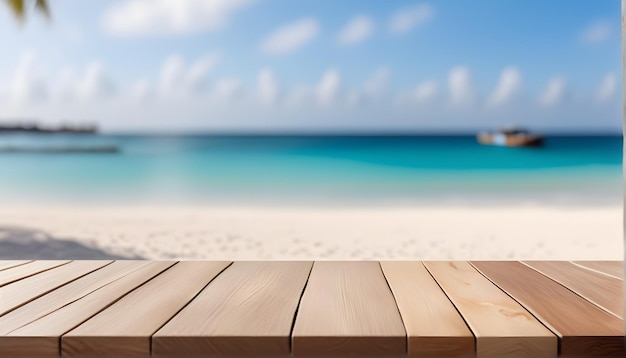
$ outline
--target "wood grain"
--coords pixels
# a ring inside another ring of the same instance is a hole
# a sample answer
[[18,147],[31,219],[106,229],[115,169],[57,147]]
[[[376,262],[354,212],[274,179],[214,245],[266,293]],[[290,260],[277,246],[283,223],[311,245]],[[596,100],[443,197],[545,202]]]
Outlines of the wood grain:
[[0,287],[1,287],[20,280],[37,274],[51,269],[68,263],[71,261],[65,260],[51,260],[49,261],[35,261],[28,264],[23,265],[0,271]]
[[624,295],[623,297],[624,283],[622,280],[586,269],[566,261],[525,261],[524,263],[543,274],[551,278],[584,298],[616,316],[623,320],[624,312]]
[[42,317],[79,299],[133,271],[148,264],[146,261],[117,261],[65,285],[8,313],[0,318],[0,335],[4,335]]
[[557,354],[558,346],[557,337],[547,329],[523,307],[483,276],[467,262],[425,262],[424,264],[459,311],[476,337],[476,351],[478,356],[553,356]]
[[448,356],[472,356],[475,351],[474,337],[461,316],[421,262],[381,262],[381,267],[394,296],[407,333],[409,355],[429,357]]
[[4,336],[0,336],[0,346],[3,352],[9,355],[36,356],[42,356],[59,355],[61,348],[60,343],[62,335],[76,327],[109,306],[129,292],[148,281],[173,265],[174,262],[154,261],[85,296],[74,302],[59,309]]
[[62,337],[62,354],[70,356],[117,356],[138,355],[149,356],[151,352],[150,337],[187,304],[215,277],[231,263],[229,262],[181,262],[136,290],[130,293],[117,302]]
[[560,337],[560,355],[583,355],[590,356],[613,355],[624,356],[626,352],[624,348],[624,332],[623,321],[592,304],[567,288],[527,266],[518,262],[471,262],[474,266],[501,288],[523,305],[548,327]]
[[23,265],[34,261],[30,260],[1,260],[0,263],[0,271],[8,269],[14,267]]
[[98,269],[111,263],[111,261],[74,261],[29,277],[5,286],[0,287],[0,316],[5,314],[47,293],[78,278]]
[[576,264],[611,276],[622,279],[624,278],[624,261],[572,261]]
[[153,336],[153,355],[195,356],[204,355],[288,355],[290,351],[289,340],[292,323],[300,298],[312,265],[312,262],[235,262],[210,283],[194,300]]
[[394,299],[378,262],[315,262],[298,311],[292,337],[292,351],[294,355],[343,355],[347,354],[370,355],[395,355],[406,354],[407,348],[406,333]]
[[[535,331],[537,323],[554,343],[558,336],[561,355],[605,356],[610,355],[625,356],[623,320],[617,317],[620,312],[614,301],[622,301],[621,279],[599,272],[600,261],[588,268],[572,262],[356,262],[238,262],[219,273],[227,264],[206,262],[96,261],[48,262],[32,261],[0,270],[0,276],[13,280],[0,288],[0,356],[45,356],[72,355],[126,356],[130,355],[217,356],[231,355],[286,356],[401,355],[408,353],[413,356],[473,356],[472,333],[476,334],[478,355],[527,355],[530,349],[541,350],[538,344],[529,348],[528,341],[536,342],[543,336]],[[537,353],[538,356],[556,355],[556,349],[551,353]],[[14,270],[20,274],[2,275]]]

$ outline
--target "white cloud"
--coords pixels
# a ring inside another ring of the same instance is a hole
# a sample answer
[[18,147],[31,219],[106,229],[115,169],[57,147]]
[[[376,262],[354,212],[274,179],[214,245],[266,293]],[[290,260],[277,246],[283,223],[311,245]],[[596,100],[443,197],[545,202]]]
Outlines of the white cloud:
[[315,38],[319,32],[319,26],[316,20],[311,18],[307,18],[284,26],[276,30],[265,39],[261,45],[261,49],[265,54],[274,55],[280,55],[289,53],[294,51],[301,47]]
[[215,93],[218,99],[222,101],[230,102],[238,98],[242,94],[243,90],[243,86],[240,80],[234,79],[222,79],[216,83],[215,88]]
[[299,86],[292,90],[285,103],[286,107],[297,108],[308,102],[314,98],[314,90],[308,86]]
[[391,75],[391,71],[386,67],[382,67],[377,70],[366,82],[364,88],[364,95],[370,99],[374,99],[378,98],[384,94],[387,89],[389,81]]
[[400,94],[398,97],[396,102],[399,104],[426,104],[434,102],[439,94],[439,87],[436,81],[426,81],[419,84],[414,89]]
[[100,61],[93,61],[85,67],[85,69],[81,76],[72,68],[68,67],[62,70],[56,86],[56,90],[53,94],[53,99],[63,102],[67,102],[76,100],[83,101],[92,101],[108,99],[112,97],[117,91],[116,85],[105,69],[104,64]]
[[339,92],[341,84],[341,80],[339,72],[335,70],[328,70],[323,76],[320,82],[317,86],[316,91],[317,98],[320,105],[324,106],[328,106],[336,102]]
[[264,104],[269,105],[273,105],[277,102],[279,94],[279,86],[277,81],[272,70],[268,68],[264,68],[259,72],[258,77],[258,93],[260,101]]
[[540,98],[540,104],[547,107],[556,105],[560,103],[564,97],[566,84],[564,77],[555,77],[550,79],[548,83],[544,92]]
[[153,88],[151,84],[148,80],[140,80],[133,85],[130,90],[130,95],[133,100],[140,103],[146,102],[154,96],[154,92]]
[[197,92],[201,92],[206,89],[206,85],[207,77],[210,71],[214,68],[218,61],[218,55],[212,54],[211,55],[207,55],[195,61],[190,67],[186,75],[186,80],[189,87],[192,91]]
[[40,69],[36,63],[36,56],[34,51],[26,51],[20,58],[14,73],[13,81],[10,90],[10,97],[17,102],[25,102],[45,99],[47,95],[47,89]]
[[364,41],[373,33],[374,29],[374,23],[369,17],[365,16],[357,16],[350,21],[341,31],[336,41],[341,45],[347,46],[350,45],[354,45]]
[[585,28],[581,35],[581,39],[584,43],[589,44],[596,44],[604,42],[609,39],[613,31],[613,27],[610,22],[604,21],[599,21],[592,24]]
[[53,94],[56,99],[64,101],[69,100],[75,98],[76,93],[77,77],[76,73],[73,68],[67,67],[62,70],[60,77],[58,81],[57,91]]
[[109,33],[121,36],[137,36],[171,34],[187,34],[196,32],[216,30],[226,26],[234,13],[245,8],[253,2],[252,0],[129,0],[122,2],[118,2],[105,11],[102,20],[103,27]]
[[178,55],[170,55],[164,62],[160,70],[158,87],[161,95],[166,95],[177,89],[182,88],[185,75],[185,63],[183,58]]
[[464,106],[473,104],[476,96],[473,86],[470,71],[465,67],[459,66],[452,69],[449,74],[448,82],[450,93],[450,101],[453,106]]
[[429,4],[421,4],[414,7],[402,10],[395,13],[391,20],[389,27],[391,33],[397,35],[408,33],[416,27],[426,22],[434,16],[434,10]]
[[356,107],[363,102],[362,95],[357,91],[352,91],[348,93],[347,97],[346,102],[349,107]]
[[220,57],[216,54],[208,54],[198,59],[187,66],[184,59],[178,55],[170,55],[164,62],[160,71],[158,85],[159,94],[164,97],[183,97],[192,94],[200,93],[206,90],[209,72],[214,68]]
[[417,86],[414,92],[414,98],[417,103],[425,103],[432,102],[437,96],[439,91],[439,87],[435,81],[427,81],[422,83]]
[[596,94],[596,102],[599,104],[607,103],[613,99],[616,93],[617,87],[617,77],[614,73],[610,73],[605,76]]
[[[346,104],[350,107],[355,107],[362,104],[376,102],[380,103],[387,91],[387,88],[389,84],[389,79],[391,76],[391,71],[386,67],[381,67],[368,78],[362,89],[348,92],[346,98]],[[337,73],[337,79],[339,79]]]
[[115,91],[115,87],[112,81],[106,73],[104,66],[100,61],[94,61],[87,66],[84,76],[80,78],[76,86],[76,94],[79,99],[88,100],[104,99],[110,97]]
[[501,106],[511,100],[514,96],[518,94],[522,85],[522,77],[520,71],[515,67],[507,67],[502,72],[497,86],[487,101],[487,105],[491,107]]

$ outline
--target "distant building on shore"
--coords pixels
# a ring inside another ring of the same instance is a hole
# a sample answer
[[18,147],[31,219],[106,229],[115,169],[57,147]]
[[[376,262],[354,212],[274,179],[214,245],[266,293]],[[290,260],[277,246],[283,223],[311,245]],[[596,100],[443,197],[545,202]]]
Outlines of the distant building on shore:
[[47,125],[43,125],[33,122],[16,122],[12,123],[0,123],[0,134],[5,133],[24,133],[47,134],[94,134],[98,132],[98,127],[94,124],[71,124],[63,123],[57,126]]

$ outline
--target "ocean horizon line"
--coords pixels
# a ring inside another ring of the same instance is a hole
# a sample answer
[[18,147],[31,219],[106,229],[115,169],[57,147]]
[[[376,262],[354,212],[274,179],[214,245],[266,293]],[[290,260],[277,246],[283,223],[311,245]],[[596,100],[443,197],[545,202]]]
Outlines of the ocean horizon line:
[[[380,131],[376,132],[364,131],[212,131],[208,130],[204,131],[166,131],[124,130],[103,130],[98,134],[107,135],[132,136],[187,136],[191,137],[196,136],[201,137],[205,136],[224,137],[474,137],[482,131],[456,131],[452,132],[440,131],[418,131],[414,132],[400,131]],[[538,134],[548,137],[624,137],[623,131],[598,131],[594,132],[568,131],[547,131],[541,132],[537,131]]]

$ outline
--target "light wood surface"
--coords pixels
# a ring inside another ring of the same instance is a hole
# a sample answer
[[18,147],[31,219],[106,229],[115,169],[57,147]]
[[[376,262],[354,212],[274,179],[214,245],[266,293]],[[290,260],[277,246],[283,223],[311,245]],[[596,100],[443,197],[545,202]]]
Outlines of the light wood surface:
[[62,349],[63,355],[84,356],[115,356],[138,355],[149,356],[151,352],[150,337],[187,304],[216,276],[230,264],[230,262],[197,262],[180,262],[168,270],[124,297],[120,300],[83,324],[63,336]]
[[583,356],[626,355],[623,320],[618,317],[623,296],[620,279],[596,269],[622,265],[614,262],[604,265],[597,261],[587,267],[574,262],[358,262],[236,262],[229,266],[227,262],[93,261],[32,261],[0,270],[0,277],[11,282],[0,287],[0,356],[186,356],[330,357],[351,356],[409,356],[420,357],[451,356]]
[[491,283],[467,262],[451,261],[447,262],[425,262],[424,264],[459,311],[476,337],[476,351],[478,356],[551,356],[557,354],[558,346],[557,337],[547,329],[526,310],[514,300]]
[[575,264],[613,276],[617,278],[624,279],[624,265],[623,261],[573,261]]
[[622,280],[586,269],[569,262],[545,261],[524,261],[525,264],[558,282],[593,303],[619,318],[623,320],[624,308],[624,295],[623,297],[624,283]]
[[5,314],[53,290],[78,278],[109,264],[112,261],[75,261],[54,268],[26,278],[7,285],[0,288],[0,316]]
[[315,262],[298,311],[292,336],[292,351],[294,355],[390,355],[406,354],[407,349],[406,333],[393,296],[388,286],[378,262]]
[[65,285],[8,313],[0,318],[0,335],[4,335],[42,317],[79,299],[133,271],[149,263],[145,261],[117,261]]
[[235,262],[218,276],[187,306],[153,336],[153,353],[157,355],[195,355],[247,355],[252,354],[260,356],[288,355],[290,351],[289,338],[296,309],[312,265],[312,262]]
[[392,291],[402,318],[407,334],[409,355],[428,357],[449,356],[469,356],[474,354],[475,350],[474,336],[454,306],[421,262],[409,262],[387,261],[381,263],[384,275]]
[[9,355],[46,356],[58,355],[61,350],[61,336],[95,315],[134,289],[143,284],[170,267],[174,262],[155,261],[137,269],[115,281],[85,296],[78,300],[55,311],[4,336],[0,336],[0,344],[2,351]]
[[34,261],[30,260],[0,260],[0,271],[10,268],[23,265]]
[[625,355],[624,342],[624,325],[623,321],[601,309],[560,284],[527,266],[518,262],[490,262],[479,261],[471,263],[502,289],[512,296],[555,333],[560,336],[560,355],[583,355],[590,356],[613,355]]
[[51,260],[49,261],[35,261],[27,264],[14,267],[1,271],[0,272],[0,287],[1,287],[20,280],[71,262],[67,260]]

